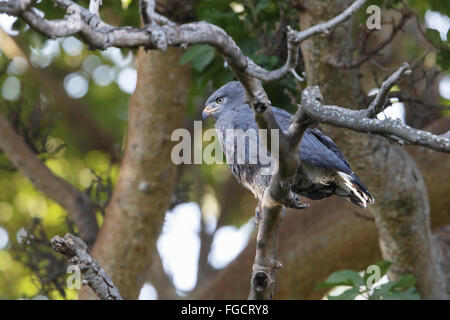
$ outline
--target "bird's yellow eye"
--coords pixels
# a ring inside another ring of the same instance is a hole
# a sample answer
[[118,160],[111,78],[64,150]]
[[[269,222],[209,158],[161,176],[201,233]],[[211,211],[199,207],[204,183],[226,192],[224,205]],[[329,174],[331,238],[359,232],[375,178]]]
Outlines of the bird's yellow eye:
[[215,101],[217,104],[222,104],[224,100],[224,98],[222,97],[217,98]]

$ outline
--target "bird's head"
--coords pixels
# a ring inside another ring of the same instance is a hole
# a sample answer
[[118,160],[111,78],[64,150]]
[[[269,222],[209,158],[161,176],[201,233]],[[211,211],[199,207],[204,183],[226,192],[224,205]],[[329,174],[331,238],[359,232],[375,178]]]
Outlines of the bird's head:
[[225,114],[244,104],[245,104],[245,91],[243,87],[240,82],[236,81],[231,81],[226,84],[214,92],[207,100],[202,114],[203,120],[211,116],[217,120]]

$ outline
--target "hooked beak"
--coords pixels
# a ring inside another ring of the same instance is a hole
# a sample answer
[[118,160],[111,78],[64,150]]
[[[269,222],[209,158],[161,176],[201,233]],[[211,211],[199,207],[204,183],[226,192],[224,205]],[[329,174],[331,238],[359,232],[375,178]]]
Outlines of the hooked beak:
[[206,119],[220,109],[218,108],[220,107],[213,108],[209,106],[206,106],[203,111],[202,114],[202,118],[205,119]]

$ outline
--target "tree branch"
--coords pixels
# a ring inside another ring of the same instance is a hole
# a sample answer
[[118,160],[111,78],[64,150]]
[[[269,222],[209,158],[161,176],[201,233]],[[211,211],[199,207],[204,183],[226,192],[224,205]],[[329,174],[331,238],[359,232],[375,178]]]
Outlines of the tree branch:
[[39,160],[21,136],[16,133],[14,129],[5,117],[0,112],[0,148],[16,167],[42,192],[49,198],[53,200],[63,207],[68,213],[70,217],[74,222],[78,229],[80,236],[91,248],[96,238],[98,231],[98,227],[95,215],[94,209],[88,196],[77,189],[66,181],[55,175],[51,172],[47,166]]
[[[17,12],[17,8],[6,13],[19,16],[37,30],[52,38],[78,34],[93,48],[105,49],[112,46],[117,47],[133,47],[142,46],[146,48],[164,50],[169,46],[181,46],[201,44],[207,44],[216,48],[227,62],[233,72],[246,89],[249,104],[255,112],[256,121],[261,128],[279,129],[270,107],[270,102],[259,80],[274,81],[289,74],[296,64],[298,47],[301,42],[315,35],[328,32],[351,16],[364,4],[366,0],[357,0],[346,10],[331,20],[300,32],[289,29],[288,34],[288,46],[289,50],[288,59],[284,68],[271,72],[256,65],[250,58],[246,57],[230,36],[221,28],[206,22],[200,22],[175,25],[168,20],[154,14],[154,1],[141,1],[141,7],[150,20],[151,24],[147,24],[144,28],[113,27],[105,23],[96,15],[70,0],[54,0],[55,4],[62,9],[76,8],[81,20],[79,28],[70,25],[69,19],[49,21],[41,17],[31,8]],[[158,21],[164,25],[159,25],[153,21]]]
[[156,5],[155,0],[140,0],[139,2],[141,15],[143,20],[144,24],[154,24],[175,26],[177,24],[166,17],[161,15],[156,12],[155,11]]
[[[437,135],[424,131],[413,128],[398,120],[388,119],[381,120],[368,118],[367,115],[371,115],[380,105],[384,105],[387,94],[385,89],[392,84],[389,79],[385,82],[390,84],[378,93],[381,98],[373,100],[379,102],[373,103],[373,106],[363,110],[356,111],[343,108],[336,106],[328,106],[320,104],[320,89],[316,86],[312,87],[308,87],[303,91],[315,98],[314,103],[302,105],[302,107],[309,118],[317,122],[325,123],[354,130],[359,132],[379,134],[380,135],[390,135],[404,140],[412,144],[423,146],[438,151],[450,153],[450,140],[447,134]],[[405,66],[402,66],[395,74],[394,78],[399,76],[399,72]]]
[[[273,295],[275,284],[275,270],[281,268],[281,264],[277,259],[278,231],[285,212],[286,207],[301,209],[309,207],[309,205],[301,203],[299,196],[293,192],[291,187],[293,183],[300,165],[300,161],[299,152],[301,139],[308,126],[308,119],[302,108],[299,108],[297,112],[292,116],[292,122],[285,132],[280,130],[280,138],[278,150],[278,155],[273,155],[278,164],[278,170],[273,175],[261,201],[262,217],[259,222],[257,240],[256,255],[252,270],[251,285],[249,299],[271,299]],[[310,98],[316,98],[309,95],[306,90],[302,96],[302,106],[311,103]],[[275,129],[269,126],[268,129]]]
[[63,238],[56,236],[51,239],[51,243],[53,250],[65,256],[70,264],[76,265],[80,270],[83,275],[84,279],[82,283],[89,285],[98,297],[103,300],[123,300],[118,290],[115,286],[111,279],[98,262],[93,259],[87,252],[87,245],[79,238],[70,234],[66,234]]
[[31,7],[25,10],[7,0],[4,5],[0,7],[0,11],[6,13],[20,17],[34,28],[51,38],[69,36],[77,33],[93,48],[105,49],[112,46],[117,47],[134,47],[143,46],[150,49],[159,49],[164,50],[168,46],[180,46],[200,44],[208,44],[216,48],[224,57],[236,75],[247,89],[252,89],[249,99],[258,99],[268,105],[268,98],[257,81],[250,81],[251,78],[267,81],[276,81],[286,76],[295,68],[297,63],[298,47],[301,42],[317,34],[330,32],[336,26],[352,16],[367,0],[357,0],[347,9],[339,15],[329,21],[299,32],[288,28],[288,56],[285,65],[280,69],[269,71],[257,65],[249,58],[245,56],[230,36],[222,29],[206,22],[192,23],[177,25],[168,19],[154,12],[154,1],[146,0],[141,1],[141,10],[150,20],[146,28],[114,27],[105,23],[96,15],[71,0],[54,0],[55,4],[62,9],[77,8],[81,19],[79,28],[71,26],[68,19],[50,21],[40,17]]

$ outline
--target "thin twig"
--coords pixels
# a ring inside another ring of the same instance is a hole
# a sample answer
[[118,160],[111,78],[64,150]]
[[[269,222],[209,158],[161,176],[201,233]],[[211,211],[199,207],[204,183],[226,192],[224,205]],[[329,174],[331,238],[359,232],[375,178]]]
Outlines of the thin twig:
[[374,100],[370,104],[365,113],[364,116],[370,118],[375,117],[379,113],[383,111],[387,106],[385,102],[388,96],[389,92],[392,88],[399,80],[402,77],[406,75],[410,75],[411,71],[408,63],[404,63],[401,67],[386,79],[382,84]]

